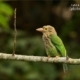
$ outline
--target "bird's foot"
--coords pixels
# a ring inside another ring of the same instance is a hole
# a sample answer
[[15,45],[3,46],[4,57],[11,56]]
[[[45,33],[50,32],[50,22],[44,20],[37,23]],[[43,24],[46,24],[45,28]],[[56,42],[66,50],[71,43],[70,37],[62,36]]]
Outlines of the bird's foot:
[[56,56],[55,58],[54,56],[54,61],[56,61],[58,57],[59,58],[61,56]]
[[50,57],[48,54],[47,60],[47,62]]
[[59,58],[59,56],[54,57],[57,58]]

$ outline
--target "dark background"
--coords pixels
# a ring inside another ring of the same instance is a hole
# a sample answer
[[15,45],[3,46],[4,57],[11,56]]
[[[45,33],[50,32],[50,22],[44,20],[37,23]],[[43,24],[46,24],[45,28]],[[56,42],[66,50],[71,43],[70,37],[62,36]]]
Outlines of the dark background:
[[[68,56],[72,58],[79,58],[80,56],[80,36],[79,38],[80,30],[80,10],[71,11],[71,7],[74,7],[75,5],[75,9],[79,4],[80,6],[80,1],[78,0],[28,0],[22,1],[24,0],[6,1],[2,1],[4,0],[0,1],[0,52],[11,53],[13,52],[14,31],[14,19],[13,12],[16,7],[17,9],[17,19],[16,17],[17,23],[16,22],[17,32],[17,37],[16,42],[17,40],[16,47],[16,54],[26,55],[43,56],[47,56],[45,51],[43,43],[42,38],[41,39],[42,34],[36,31],[36,29],[45,25],[50,25],[54,26],[58,34],[63,41],[67,51]],[[52,63],[34,62],[17,61],[13,60],[0,60],[0,80],[80,80],[80,65],[69,65],[69,72],[64,74],[63,72],[63,68],[61,63]]]

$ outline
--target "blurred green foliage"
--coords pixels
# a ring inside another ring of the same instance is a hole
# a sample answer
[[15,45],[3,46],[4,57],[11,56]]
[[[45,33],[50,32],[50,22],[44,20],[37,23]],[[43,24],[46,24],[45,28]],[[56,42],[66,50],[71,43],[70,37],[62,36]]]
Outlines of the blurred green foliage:
[[[0,60],[0,80],[79,80],[80,78],[80,65],[69,65],[69,72],[64,74],[63,72],[62,65],[63,64],[57,63],[58,64],[52,63],[35,62],[20,61],[10,60]],[[66,22],[61,29],[59,36],[61,37],[64,43],[67,50],[67,55],[68,53],[69,57],[78,58],[80,57],[79,37],[79,32],[80,34],[79,28],[80,22],[79,24],[80,19],[80,15],[79,11],[77,14],[75,11],[74,17],[70,20]],[[25,55],[43,56],[47,56],[44,47],[43,42],[41,38],[41,36],[37,35],[38,34],[35,30],[36,34],[36,35],[31,35],[27,32],[23,30],[18,30],[17,28],[17,33],[16,54]],[[13,51],[14,32],[14,31],[9,25],[9,20],[10,20],[13,13],[13,9],[8,4],[1,1],[0,4],[0,35],[0,52],[8,53],[12,53]],[[9,32],[5,32],[3,31],[7,29],[8,31]],[[10,30],[8,30],[9,27]]]
[[1,32],[1,27],[5,29],[3,30],[9,29],[9,23],[8,23],[11,17],[9,16],[12,16],[13,12],[13,10],[10,5],[7,5],[9,4],[2,2],[4,1],[0,1],[0,30]]

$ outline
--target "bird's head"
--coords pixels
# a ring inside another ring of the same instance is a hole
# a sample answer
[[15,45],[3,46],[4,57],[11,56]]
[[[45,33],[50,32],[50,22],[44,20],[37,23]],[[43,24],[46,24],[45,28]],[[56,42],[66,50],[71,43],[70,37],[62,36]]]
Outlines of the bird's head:
[[42,28],[35,29],[40,32],[45,33],[57,34],[54,27],[53,27],[49,25],[45,25],[47,26],[43,26]]

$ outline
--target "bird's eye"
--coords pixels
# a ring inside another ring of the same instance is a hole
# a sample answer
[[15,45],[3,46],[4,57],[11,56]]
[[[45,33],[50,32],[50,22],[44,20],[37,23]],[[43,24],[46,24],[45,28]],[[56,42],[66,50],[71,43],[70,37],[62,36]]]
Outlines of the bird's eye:
[[47,28],[44,29],[47,30]]

